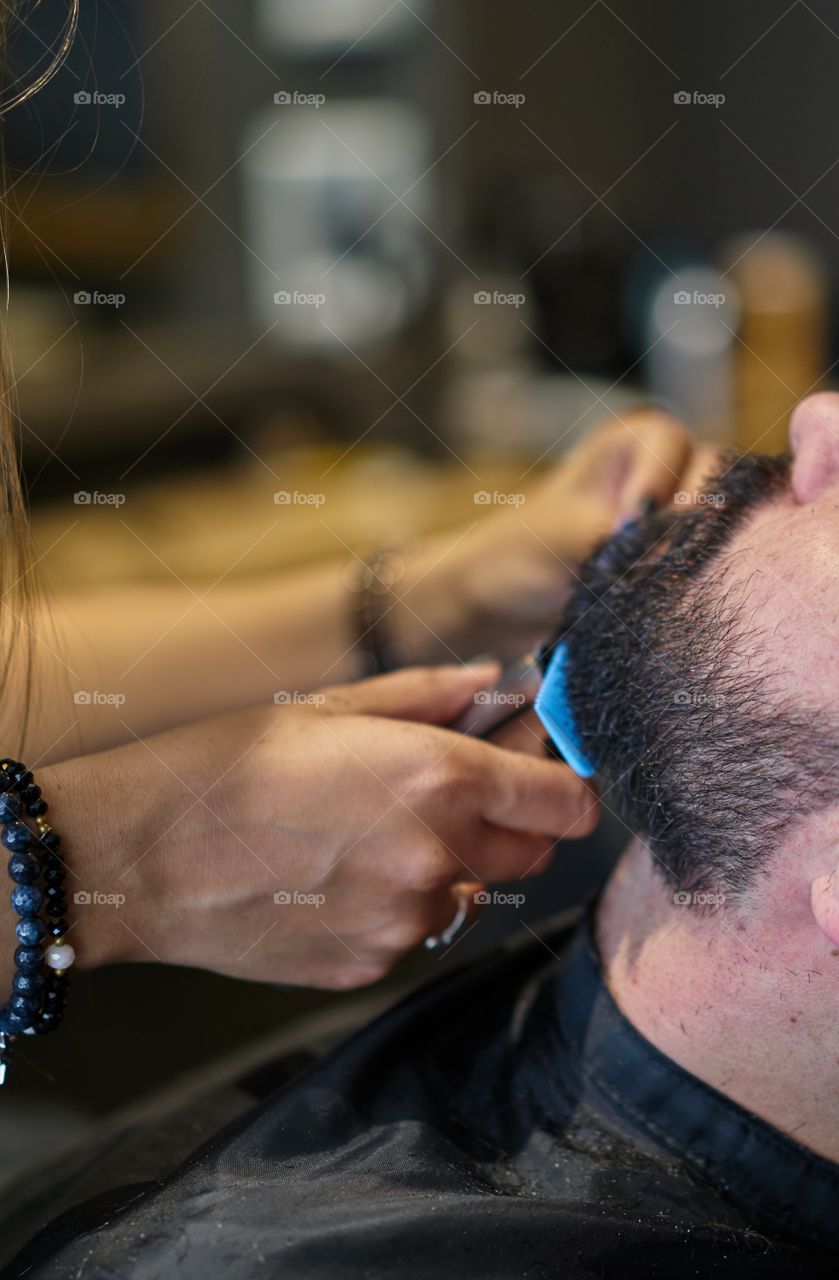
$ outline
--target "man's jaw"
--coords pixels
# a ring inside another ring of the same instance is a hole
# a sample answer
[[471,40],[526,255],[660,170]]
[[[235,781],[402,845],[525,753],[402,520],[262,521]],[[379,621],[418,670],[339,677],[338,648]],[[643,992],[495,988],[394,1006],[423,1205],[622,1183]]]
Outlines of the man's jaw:
[[818,1154],[839,1162],[839,1028],[834,1014],[839,991],[839,952],[817,928],[810,909],[807,878],[793,872],[757,892],[761,899],[713,903],[673,900],[677,892],[655,869],[647,847],[636,838],[622,858],[607,885],[598,908],[596,927],[597,942],[609,991],[624,1016],[661,1051],[691,1073]]

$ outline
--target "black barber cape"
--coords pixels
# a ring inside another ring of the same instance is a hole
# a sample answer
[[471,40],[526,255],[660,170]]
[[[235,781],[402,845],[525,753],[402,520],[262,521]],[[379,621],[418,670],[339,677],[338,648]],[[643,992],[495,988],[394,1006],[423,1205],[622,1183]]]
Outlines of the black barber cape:
[[247,1111],[165,1178],[120,1189],[73,1209],[40,1232],[3,1274],[37,1278],[231,1280],[388,1280],[418,1277],[540,1280],[571,1277],[836,1277],[839,1251],[839,1166],[816,1157],[679,1068],[640,1036],[620,1014],[604,985],[588,922],[576,922],[425,987]]

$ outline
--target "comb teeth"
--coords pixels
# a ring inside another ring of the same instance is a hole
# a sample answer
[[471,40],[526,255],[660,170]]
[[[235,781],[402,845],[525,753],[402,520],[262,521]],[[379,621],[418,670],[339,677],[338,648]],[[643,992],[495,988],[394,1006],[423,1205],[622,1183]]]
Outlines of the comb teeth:
[[566,644],[560,644],[554,649],[534,704],[534,708],[541,722],[568,765],[582,778],[590,778],[595,774],[596,768],[583,751],[568,701],[567,690],[567,673],[568,653]]

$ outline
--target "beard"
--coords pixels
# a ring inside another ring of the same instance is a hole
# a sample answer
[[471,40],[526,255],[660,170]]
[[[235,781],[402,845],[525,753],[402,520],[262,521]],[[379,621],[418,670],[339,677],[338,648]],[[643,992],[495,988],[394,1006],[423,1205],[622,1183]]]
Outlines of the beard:
[[567,696],[584,753],[597,767],[602,800],[649,848],[658,871],[677,891],[743,893],[766,866],[781,835],[801,816],[834,802],[839,794],[839,726],[830,725],[819,710],[793,705],[776,690],[775,674],[761,657],[768,650],[749,610],[748,586],[730,573],[726,553],[733,536],[759,507],[790,490],[790,458],[752,455],[726,458],[718,475],[708,481],[696,505],[661,510],[604,541],[585,564],[559,633],[568,650]]

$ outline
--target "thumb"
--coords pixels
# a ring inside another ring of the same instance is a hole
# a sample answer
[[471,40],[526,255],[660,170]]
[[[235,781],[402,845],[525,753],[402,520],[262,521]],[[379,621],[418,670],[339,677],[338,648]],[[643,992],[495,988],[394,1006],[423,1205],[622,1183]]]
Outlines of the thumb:
[[622,486],[618,503],[618,523],[640,516],[646,500],[652,499],[660,506],[668,506],[691,454],[691,441],[686,429],[673,417],[665,412],[651,409],[628,415],[624,423],[632,437],[626,444],[629,453],[628,473]]
[[361,681],[354,685],[322,690],[325,700],[322,709],[328,713],[344,713],[365,714],[402,719],[431,724],[447,725],[466,709],[480,690],[493,686],[500,677],[501,667],[496,661],[482,661],[471,666],[466,664],[405,669],[401,671]]

